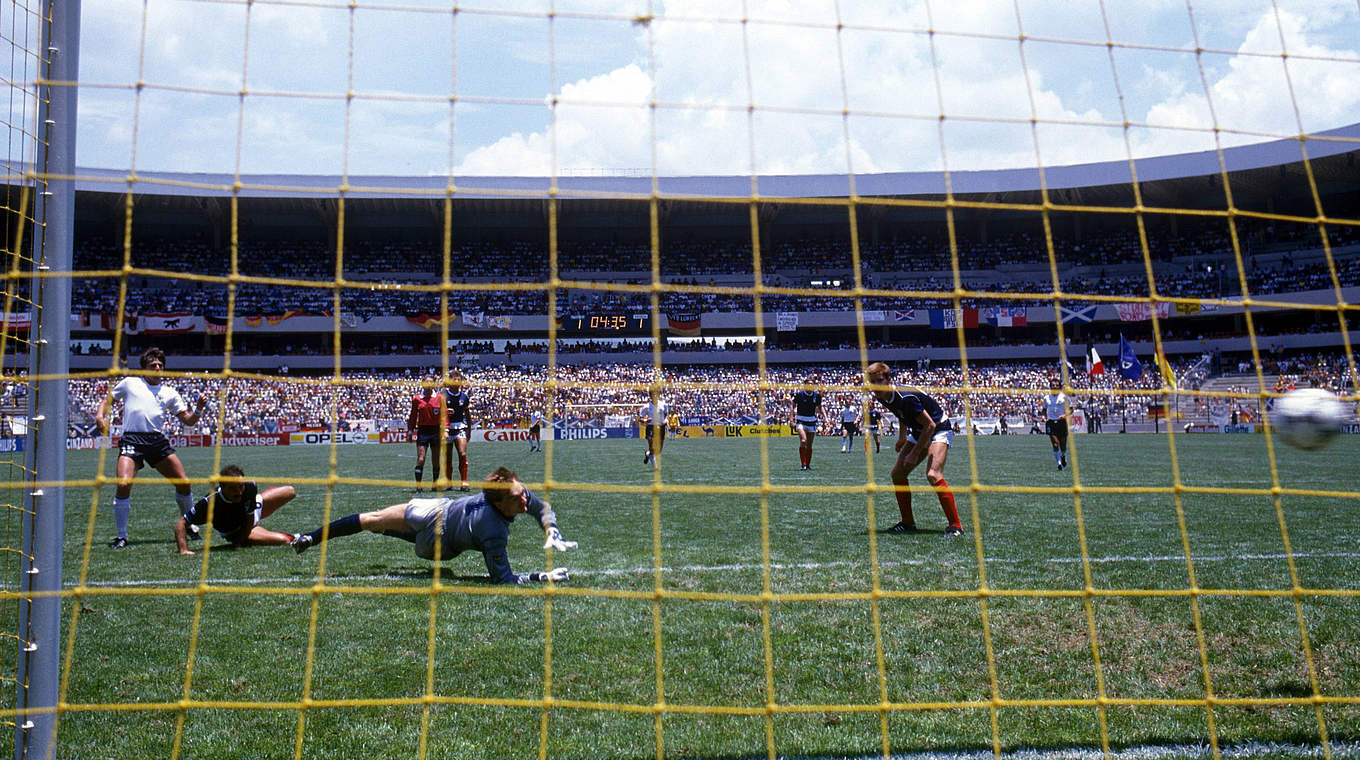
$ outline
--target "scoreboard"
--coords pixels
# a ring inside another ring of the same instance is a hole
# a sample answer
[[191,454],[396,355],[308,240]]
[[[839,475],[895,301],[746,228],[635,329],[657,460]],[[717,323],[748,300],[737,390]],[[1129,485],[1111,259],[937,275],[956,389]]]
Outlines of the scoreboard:
[[627,334],[650,334],[652,322],[650,313],[639,312],[589,311],[573,313],[560,318],[560,331],[565,334],[588,336],[607,336]]

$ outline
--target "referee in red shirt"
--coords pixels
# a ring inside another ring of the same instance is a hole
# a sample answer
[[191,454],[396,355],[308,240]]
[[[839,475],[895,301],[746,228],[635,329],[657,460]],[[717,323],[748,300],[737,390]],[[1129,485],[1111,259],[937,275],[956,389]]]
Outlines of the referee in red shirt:
[[417,459],[414,469],[416,492],[420,492],[427,452],[430,448],[434,449],[431,489],[433,491],[440,475],[441,449],[440,430],[442,407],[442,394],[434,393],[438,382],[434,376],[425,376],[421,393],[413,397],[410,413],[407,422],[407,429],[414,432],[417,449]]

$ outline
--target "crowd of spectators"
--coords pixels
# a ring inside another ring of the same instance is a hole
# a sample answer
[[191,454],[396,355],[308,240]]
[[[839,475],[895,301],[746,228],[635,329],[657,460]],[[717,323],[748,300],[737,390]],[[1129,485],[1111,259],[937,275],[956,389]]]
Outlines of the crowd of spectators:
[[[863,402],[858,363],[767,367],[763,377],[755,367],[732,366],[656,368],[648,363],[632,364],[560,365],[552,368],[503,366],[463,370],[471,386],[474,419],[482,426],[522,424],[533,411],[547,411],[551,393],[555,418],[598,422],[610,417],[630,417],[646,399],[646,388],[658,381],[671,408],[681,416],[700,416],[712,424],[764,418],[772,422],[787,421],[793,392],[805,383],[823,388],[828,416],[847,405],[858,406]],[[401,429],[424,372],[419,369],[384,373],[350,373],[341,378],[285,377],[266,379],[188,375],[168,381],[189,399],[202,392],[211,402],[201,427],[230,434],[277,433],[281,425],[348,429],[363,424],[382,429]],[[959,363],[921,361],[896,366],[895,382],[930,389],[951,416],[961,417],[966,409],[975,418],[1017,417],[1031,420],[1059,367],[1051,363],[1007,363],[970,367],[966,378]],[[1067,371],[1074,390],[1074,406],[1097,410],[1107,419],[1146,422],[1149,407],[1165,398],[1156,367],[1147,367],[1138,382],[1123,382],[1114,371],[1090,379],[1075,366]],[[1343,355],[1318,354],[1271,358],[1272,368],[1291,370],[1285,376],[1297,384],[1341,389],[1348,386],[1349,366]],[[72,421],[89,419],[109,385],[107,380],[78,379],[70,383]],[[1200,358],[1172,362],[1180,377]]]
[[[445,263],[442,248],[414,243],[356,244],[341,260],[346,285],[336,288],[336,252],[320,242],[253,242],[237,247],[235,272],[269,282],[238,282],[232,306],[237,314],[331,313],[337,308],[362,319],[383,314],[439,313],[440,309],[508,315],[549,313],[549,262],[545,251],[525,242],[455,247],[449,258],[449,286],[443,286]],[[1048,246],[1043,235],[1018,232],[977,240],[960,240],[953,246],[941,235],[863,245],[860,252],[861,283],[872,291],[912,292],[915,296],[875,295],[860,299],[863,309],[939,308],[953,306],[954,277],[911,273],[951,271],[957,255],[963,291],[1017,294],[1017,298],[964,298],[962,306],[1045,304],[1055,289],[1051,278],[1015,277],[1002,270],[1015,265],[1041,264],[1047,272]],[[108,276],[79,278],[73,285],[74,310],[113,313],[124,298],[127,312],[183,312],[219,316],[228,313],[228,290],[220,279],[232,271],[229,257],[197,242],[138,240],[127,261],[139,271],[125,281],[115,273],[124,265],[123,247],[85,240],[76,249],[76,270],[109,272]],[[760,300],[765,311],[839,311],[850,308],[852,253],[844,242],[807,240],[774,244],[761,253],[762,284],[797,292],[765,293]],[[726,275],[753,273],[751,247],[735,243],[678,241],[664,245],[658,260],[663,282],[678,289],[659,293],[662,312],[748,312],[754,309],[753,295],[690,290],[707,286],[751,287],[753,280],[733,281]],[[575,309],[645,310],[651,307],[650,287],[653,255],[649,245],[563,243],[557,257],[557,273],[605,284],[605,288],[561,288],[555,294],[559,314]],[[1145,250],[1155,266],[1157,292],[1166,297],[1215,298],[1240,294],[1241,284],[1229,236],[1207,226],[1188,234],[1148,234]],[[1132,228],[1088,236],[1080,243],[1054,237],[1053,244],[1062,291],[1070,294],[1147,297],[1143,239]],[[1246,287],[1254,294],[1279,293],[1332,287],[1331,272],[1319,259],[1316,227],[1255,225],[1242,235],[1262,254],[1244,254]],[[1360,285],[1360,265],[1353,250],[1336,263],[1342,286]],[[1333,249],[1360,243],[1360,232],[1347,226],[1331,230]],[[818,271],[839,273],[821,280],[807,276]],[[189,279],[158,276],[155,272],[184,273]],[[840,283],[814,289],[812,281]],[[1195,263],[1171,266],[1172,257]],[[1309,254],[1298,262],[1289,251]]]

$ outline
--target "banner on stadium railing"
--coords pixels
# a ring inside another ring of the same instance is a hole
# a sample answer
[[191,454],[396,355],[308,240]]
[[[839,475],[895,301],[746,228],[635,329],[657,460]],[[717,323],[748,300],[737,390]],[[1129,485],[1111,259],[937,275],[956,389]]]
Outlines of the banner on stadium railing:
[[1080,306],[1062,306],[1058,307],[1058,313],[1059,319],[1063,323],[1088,324],[1093,322],[1097,314],[1097,305],[1082,305]]
[[0,438],[0,453],[12,453],[23,452],[25,449],[25,439],[20,437],[12,438]]
[[1027,326],[1027,308],[1023,306],[994,306],[982,308],[982,316],[988,324],[997,327],[1014,327]]
[[176,312],[172,313],[140,313],[135,320],[125,320],[124,325],[125,332],[132,334],[176,334],[192,332],[201,332],[203,328],[202,317],[188,312]]
[[452,314],[446,314],[442,316],[434,315],[424,312],[418,313],[410,313],[406,314],[406,319],[410,322],[427,329],[437,327],[449,322],[455,321],[455,316]]
[[291,318],[311,316],[329,317],[331,313],[303,310],[290,310],[272,314],[244,316],[243,320],[247,326],[254,327],[268,326],[273,327]]
[[701,335],[702,329],[702,314],[698,312],[678,312],[667,315],[668,332],[672,335],[694,337]]
[[797,330],[799,322],[799,312],[778,312],[776,316],[777,332],[788,332]]
[[13,332],[18,331],[26,331],[30,329],[32,318],[31,312],[7,312],[0,316],[0,329]]
[[1151,320],[1154,315],[1159,319],[1167,319],[1170,314],[1170,303],[1160,302],[1156,304],[1137,302],[1135,303],[1118,303],[1114,305],[1120,321],[1144,321]]
[[957,309],[951,308],[947,309],[929,309],[930,325],[932,329],[956,329],[960,324],[965,328],[978,328],[979,310],[975,308],[965,308]]

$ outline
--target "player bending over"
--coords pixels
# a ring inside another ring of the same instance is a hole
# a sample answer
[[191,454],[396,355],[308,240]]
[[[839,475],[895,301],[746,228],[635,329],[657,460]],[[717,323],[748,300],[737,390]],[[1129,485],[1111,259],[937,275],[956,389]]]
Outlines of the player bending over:
[[165,355],[161,348],[149,347],[140,356],[140,367],[153,374],[125,377],[101,401],[96,410],[96,424],[101,434],[108,433],[109,417],[114,400],[122,403],[124,432],[120,440],[116,470],[117,482],[113,509],[117,533],[109,546],[118,550],[127,546],[127,531],[131,509],[130,496],[132,481],[144,464],[149,464],[174,484],[176,504],[181,515],[187,514],[194,505],[191,490],[184,467],[162,431],[166,412],[173,414],[186,426],[196,425],[207,400],[201,395],[197,396],[193,412],[175,388],[162,384]]
[[890,384],[890,371],[886,363],[876,362],[866,367],[866,380],[873,388],[874,397],[899,419],[899,435],[895,447],[897,458],[891,473],[902,521],[890,528],[891,532],[908,532],[915,529],[908,478],[910,474],[923,460],[927,461],[926,479],[935,491],[948,522],[944,536],[959,536],[963,533],[953,493],[942,474],[954,431],[953,425],[938,403],[923,391],[913,388],[901,389]]
[[416,492],[421,492],[424,467],[428,450],[433,448],[433,471],[431,481],[431,491],[440,477],[441,445],[440,425],[443,406],[443,395],[435,393],[437,378],[431,375],[424,378],[421,393],[413,397],[407,424],[408,431],[413,431],[417,448],[414,475]]
[[1061,379],[1053,378],[1050,383],[1050,393],[1042,397],[1045,420],[1045,432],[1049,437],[1052,447],[1052,452],[1059,471],[1067,467],[1068,415],[1068,399],[1061,391]]
[[637,414],[637,421],[642,427],[647,446],[643,460],[644,464],[651,463],[655,469],[659,468],[659,456],[662,451],[667,432],[667,404],[660,399],[659,393],[652,389],[649,393],[649,403],[642,405]]
[[[444,389],[444,404],[447,416],[447,438],[445,452],[445,469],[451,482],[453,475],[453,454],[456,450],[458,457],[458,469],[461,481],[460,491],[469,491],[468,479],[468,461],[467,448],[473,425],[470,404],[470,399],[462,373],[457,369],[450,369],[449,374],[449,386]],[[451,484],[446,490],[452,490]]]
[[187,537],[190,527],[206,524],[210,518],[215,531],[235,547],[278,545],[288,545],[295,536],[263,528],[262,521],[296,496],[293,486],[276,486],[261,492],[254,481],[245,480],[244,471],[237,465],[229,464],[220,471],[221,480],[216,490],[209,496],[200,498],[189,512],[174,524],[173,529],[179,554],[186,555],[195,554],[187,546]]
[[507,542],[510,525],[518,514],[528,512],[538,520],[546,535],[544,547],[562,551],[575,548],[577,543],[564,540],[556,524],[556,517],[549,503],[539,498],[521,484],[514,472],[502,467],[489,475],[480,493],[456,498],[418,498],[375,511],[349,515],[307,533],[299,534],[291,543],[298,554],[315,544],[368,530],[414,543],[416,555],[422,559],[439,561],[451,559],[466,551],[476,550],[482,553],[492,583],[521,583],[532,581],[564,581],[569,577],[566,568],[557,568],[548,572],[516,573],[512,571],[507,554]]
[[[792,404],[790,424],[799,438],[800,470],[810,470],[812,451],[818,429],[818,424],[822,414],[822,393],[812,388],[803,388],[794,393]],[[805,383],[810,386],[816,384],[816,379],[810,376],[805,379]]]

